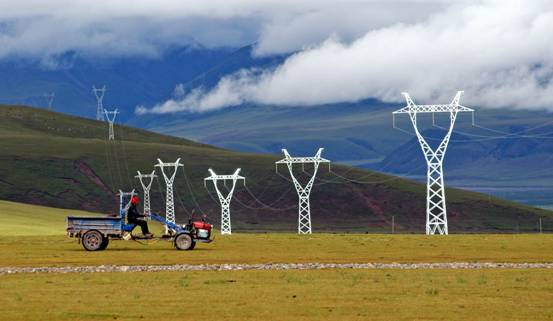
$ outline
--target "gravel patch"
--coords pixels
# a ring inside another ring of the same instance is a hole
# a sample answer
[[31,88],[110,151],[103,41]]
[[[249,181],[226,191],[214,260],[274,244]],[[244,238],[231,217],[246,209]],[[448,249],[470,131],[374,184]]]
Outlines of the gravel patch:
[[420,269],[553,269],[553,263],[478,263],[454,262],[452,263],[344,263],[286,263],[264,264],[213,264],[191,265],[187,264],[169,265],[110,265],[88,266],[43,267],[0,267],[0,275],[15,274],[50,273],[98,273],[121,272],[152,272],[175,271],[237,271],[260,270],[312,270],[335,269],[403,269],[407,270]]

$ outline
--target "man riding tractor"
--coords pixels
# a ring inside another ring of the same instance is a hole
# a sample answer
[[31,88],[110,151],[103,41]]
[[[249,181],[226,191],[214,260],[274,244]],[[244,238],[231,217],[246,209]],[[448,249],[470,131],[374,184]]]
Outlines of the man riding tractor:
[[140,226],[143,234],[145,238],[153,238],[153,234],[150,233],[149,230],[147,221],[145,219],[145,215],[140,213],[137,208],[140,201],[136,195],[131,198],[131,203],[128,209],[127,213],[127,217],[128,223],[134,225],[133,230],[135,226]]

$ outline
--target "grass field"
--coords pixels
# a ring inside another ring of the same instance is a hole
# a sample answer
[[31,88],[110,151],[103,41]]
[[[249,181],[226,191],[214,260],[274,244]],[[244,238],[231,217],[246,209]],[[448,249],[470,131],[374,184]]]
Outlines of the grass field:
[[553,262],[553,235],[456,235],[428,237],[424,235],[318,234],[304,236],[283,234],[238,234],[230,236],[216,236],[215,242],[208,244],[199,244],[194,251],[176,251],[170,242],[162,241],[152,245],[144,246],[131,241],[112,241],[107,250],[100,252],[87,252],[73,239],[68,239],[62,236],[24,237],[0,237],[0,266],[48,266],[120,264],[125,265],[158,264],[261,263],[303,263],[308,262],[339,263],[396,262],[404,263],[415,262]]
[[553,273],[545,270],[472,270],[468,271],[422,270],[354,270],[346,271],[326,270],[322,271],[278,271],[159,273],[126,273],[47,275],[18,275],[2,276],[0,284],[0,303],[3,320],[17,321],[22,320],[261,320],[387,320],[391,321],[412,320],[553,320]]
[[[540,262],[553,262],[553,234],[454,235],[430,237],[418,234],[332,234],[324,233],[309,235],[300,235],[288,233],[236,233],[230,236],[220,236],[215,230],[215,242],[208,244],[199,244],[194,251],[176,251],[170,242],[164,241],[149,245],[143,245],[130,241],[112,241],[106,251],[90,253],[83,250],[76,240],[65,237],[65,215],[97,215],[93,213],[63,210],[0,201],[0,262],[0,266],[43,266],[120,264],[172,264],[187,263],[194,264],[217,263],[296,263],[311,262],[334,263],[399,262]],[[159,232],[163,227],[159,224],[151,221],[152,230]]]
[[[544,269],[418,270],[377,270],[233,271],[39,274],[0,275],[0,320],[178,320],[183,319],[220,320],[389,320],[553,320],[553,272]],[[138,264],[285,263],[320,262],[335,263],[402,262],[553,262],[553,234],[458,235],[445,236],[362,234],[326,234],[300,235],[282,233],[217,235],[213,244],[201,244],[193,251],[175,251],[167,241],[145,246],[133,242],[115,241],[103,252],[87,252],[73,239],[65,238],[63,219],[67,213],[59,210],[0,201],[0,222],[4,225],[0,239],[0,266],[68,266],[114,264],[134,265]],[[37,214],[41,212],[40,224],[31,224]],[[30,225],[27,229],[15,229],[22,225]]]

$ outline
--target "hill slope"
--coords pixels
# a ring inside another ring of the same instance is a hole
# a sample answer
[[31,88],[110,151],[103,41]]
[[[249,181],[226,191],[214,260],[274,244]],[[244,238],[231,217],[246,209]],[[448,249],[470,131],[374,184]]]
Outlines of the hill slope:
[[[356,103],[306,107],[258,106],[241,106],[219,111],[197,114],[147,115],[135,117],[129,124],[162,133],[189,138],[212,145],[241,151],[263,153],[279,153],[282,144],[295,149],[300,153],[310,153],[321,144],[327,147],[327,156],[335,161],[377,171],[414,178],[424,183],[426,173],[425,162],[408,117],[396,117],[397,130],[392,127],[392,112],[402,104],[384,104],[373,99]],[[445,161],[448,185],[470,189],[475,191],[484,190],[499,197],[534,205],[553,205],[553,173],[550,169],[553,165],[553,117],[550,113],[538,111],[492,110],[475,107],[477,126],[472,126],[469,115],[462,115],[458,118]],[[420,115],[418,119],[419,129],[423,130],[430,142],[441,140],[445,134],[443,127],[432,126],[431,116]],[[446,115],[436,115],[437,125],[446,126],[448,121]]]
[[[278,156],[251,154],[234,152],[142,130],[117,126],[115,133],[117,141],[106,141],[107,124],[27,107],[1,106],[0,111],[0,199],[67,208],[76,208],[99,212],[113,212],[117,210],[116,191],[139,187],[134,177],[136,170],[150,172],[158,157],[167,162],[181,157],[185,169],[177,173],[175,185],[176,194],[177,220],[183,222],[193,209],[208,213],[216,223],[220,213],[212,190],[210,195],[203,186],[203,179],[211,166],[219,174],[232,173],[236,167],[242,168],[242,174],[247,177],[247,188],[238,185],[233,202],[232,213],[234,230],[295,230],[297,222],[297,196],[282,167],[280,176],[274,173],[274,163]],[[408,180],[345,166],[334,166],[331,173],[322,167],[311,197],[313,230],[389,231],[393,216],[397,231],[423,232],[424,228],[425,196],[424,186]],[[535,230],[539,216],[544,216],[544,227],[553,227],[552,213],[470,192],[452,189],[447,191],[450,229],[452,233],[464,231],[496,231]],[[163,212],[163,182],[153,184],[153,210]],[[301,168],[296,169],[301,175]]]
[[69,210],[17,203],[5,201],[0,201],[0,235],[5,236],[30,236],[63,235],[65,227],[65,218],[69,215],[74,215],[93,216],[94,213],[73,210]]

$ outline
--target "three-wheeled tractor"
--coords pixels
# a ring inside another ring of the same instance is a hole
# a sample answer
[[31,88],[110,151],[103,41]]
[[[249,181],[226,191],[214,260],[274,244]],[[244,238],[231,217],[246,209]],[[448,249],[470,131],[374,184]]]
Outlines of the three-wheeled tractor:
[[[91,251],[106,250],[110,240],[136,240],[141,238],[132,235],[131,231],[135,228],[135,224],[125,224],[126,212],[128,205],[124,196],[120,196],[120,205],[119,216],[113,217],[108,216],[102,217],[84,217],[68,216],[66,232],[68,236],[78,238],[86,251]],[[177,250],[193,250],[197,242],[211,243],[211,238],[212,225],[206,222],[204,217],[199,221],[189,220],[188,224],[182,225],[177,225],[154,213],[150,213],[150,219],[157,221],[167,226],[168,234],[156,238],[159,239],[171,240]]]

